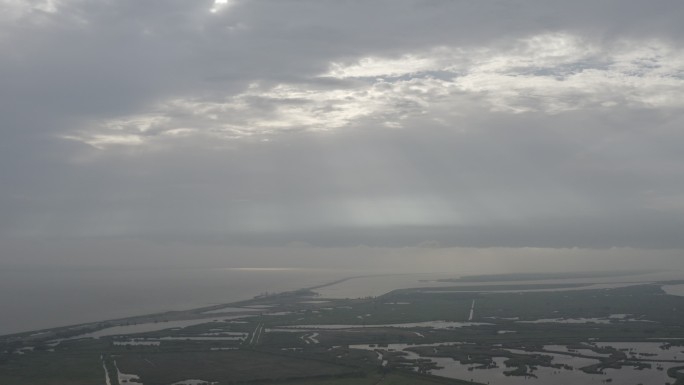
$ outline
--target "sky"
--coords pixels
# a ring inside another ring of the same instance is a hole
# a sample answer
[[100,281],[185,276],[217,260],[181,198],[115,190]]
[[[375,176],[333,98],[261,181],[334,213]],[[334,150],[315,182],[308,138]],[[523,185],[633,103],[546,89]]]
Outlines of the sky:
[[489,258],[498,266],[575,267],[591,260],[606,268],[654,265],[684,267],[684,121],[684,2],[677,0],[606,0],[602,1],[512,0],[163,0],[0,0],[0,246],[0,265],[199,264],[230,266],[359,266],[422,269],[458,268]]

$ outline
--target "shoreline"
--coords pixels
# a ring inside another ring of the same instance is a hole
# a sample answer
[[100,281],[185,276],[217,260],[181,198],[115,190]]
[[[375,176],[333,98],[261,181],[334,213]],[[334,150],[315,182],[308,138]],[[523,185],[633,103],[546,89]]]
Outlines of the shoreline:
[[216,318],[216,314],[202,314],[210,311],[228,307],[241,307],[252,302],[257,302],[267,298],[271,299],[290,294],[310,292],[313,290],[334,285],[356,278],[372,276],[374,275],[361,275],[348,277],[313,286],[305,287],[299,289],[277,292],[267,296],[257,295],[247,299],[207,306],[197,307],[181,310],[173,310],[156,312],[125,317],[108,319],[33,330],[6,334],[0,334],[0,339],[5,339],[12,340],[17,338],[21,339],[33,337],[43,336],[50,333],[58,333],[78,329],[87,328],[94,325],[106,324],[110,327],[120,326],[125,323],[130,322],[142,323],[153,322],[160,317],[166,318],[165,321],[172,321],[190,319]]
[[[86,322],[19,332],[0,335],[0,339],[19,339],[43,336],[47,334],[74,333],[78,330],[96,330],[123,325],[127,323],[141,323],[174,321],[196,319],[206,319],[215,318],[222,313],[207,314],[207,312],[229,307],[242,307],[265,300],[271,300],[279,298],[285,299],[294,297],[317,296],[314,290],[332,286],[358,278],[404,276],[417,274],[422,275],[431,273],[390,273],[388,274],[374,274],[356,275],[333,280],[322,284],[304,287],[298,289],[281,291],[266,295],[257,295],[250,298],[206,306],[194,307],[186,309],[154,312],[137,315]],[[675,281],[650,282],[650,283],[666,285]],[[388,290],[384,295],[401,288]],[[490,284],[496,285],[498,281],[491,281]],[[230,314],[241,314],[244,312],[233,312]],[[249,313],[248,309],[243,313]]]

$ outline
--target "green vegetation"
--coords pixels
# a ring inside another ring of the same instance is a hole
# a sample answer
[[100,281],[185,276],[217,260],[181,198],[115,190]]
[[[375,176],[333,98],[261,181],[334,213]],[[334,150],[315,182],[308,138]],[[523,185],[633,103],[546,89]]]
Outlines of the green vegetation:
[[102,383],[104,379],[104,372],[99,354],[92,352],[35,352],[30,354],[16,355],[0,364],[0,384],[23,385],[51,384],[68,385],[89,385]]
[[200,378],[204,380],[224,384],[236,383],[253,380],[282,380],[312,377],[318,378],[331,377],[358,377],[364,374],[352,367],[347,367],[318,361],[299,359],[291,356],[248,350],[218,351],[190,351],[186,350],[177,352],[150,352],[146,353],[117,355],[113,357],[122,372],[129,373],[134,373],[140,376],[142,382],[147,385],[165,385],[191,378]]
[[[219,384],[381,384],[466,384],[471,382],[429,375],[438,370],[437,359],[451,359],[474,370],[490,370],[503,362],[504,375],[535,377],[535,369],[572,370],[570,366],[557,364],[551,353],[592,359],[596,363],[573,369],[589,373],[600,373],[609,368],[633,367],[642,370],[664,370],[656,354],[629,355],[626,351],[594,345],[596,341],[651,341],[655,338],[668,342],[662,349],[682,348],[684,333],[684,298],[666,295],[657,283],[591,291],[579,287],[564,291],[510,292],[483,293],[492,286],[469,287],[467,292],[447,289],[403,289],[375,298],[311,302],[313,294],[308,290],[265,296],[235,304],[220,305],[184,312],[173,312],[58,329],[37,335],[26,334],[0,337],[0,384],[80,385],[103,383],[107,367],[112,385],[118,385],[117,366],[123,373],[137,375],[145,385],[166,385],[189,379],[201,379]],[[158,325],[160,330],[126,336],[57,340],[57,336],[71,336],[116,325],[132,325],[147,322]],[[268,305],[255,312],[206,315],[202,312],[229,306],[245,306]],[[391,325],[428,321],[475,322],[461,327],[432,327],[422,324],[396,328]],[[164,321],[203,318],[204,322],[183,328],[164,329]],[[552,289],[556,287],[506,284],[513,290]],[[674,383],[684,383],[679,370],[666,370]],[[352,325],[347,329],[316,329],[315,325]],[[566,352],[546,351],[548,345],[567,346]],[[684,367],[684,350],[680,359],[670,359],[666,363]],[[551,319],[557,322],[533,323],[538,319]],[[475,310],[470,321],[471,306]]]

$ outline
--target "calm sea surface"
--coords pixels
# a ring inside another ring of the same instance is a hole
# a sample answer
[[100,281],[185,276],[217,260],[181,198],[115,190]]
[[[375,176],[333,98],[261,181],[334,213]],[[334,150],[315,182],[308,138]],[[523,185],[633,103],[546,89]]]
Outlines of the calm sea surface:
[[[280,292],[329,283],[347,277],[358,277],[316,290],[323,298],[353,298],[380,295],[398,288],[482,285],[488,282],[434,282],[438,279],[458,277],[453,273],[377,275],[361,272],[319,269],[213,269],[0,269],[0,335],[5,334],[174,310],[182,310],[249,299],[264,292]],[[617,284],[653,282],[684,278],[682,271],[663,272],[621,276],[523,281],[497,281],[496,284],[590,283]],[[664,288],[671,294],[683,295],[682,285],[669,285]]]
[[0,269],[0,335],[60,326],[111,319],[171,310],[181,310],[248,299],[264,292],[279,292],[322,284],[354,274],[347,272],[318,269],[92,269],[35,269]]

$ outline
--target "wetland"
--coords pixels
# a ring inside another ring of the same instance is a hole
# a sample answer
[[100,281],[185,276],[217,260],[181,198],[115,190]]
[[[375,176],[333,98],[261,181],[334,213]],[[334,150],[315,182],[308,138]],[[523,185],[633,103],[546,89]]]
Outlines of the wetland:
[[576,282],[568,278],[528,276],[516,281],[507,276],[488,276],[477,279],[428,281],[423,276],[387,278],[398,285],[394,290],[387,281],[383,293],[354,291],[358,296],[326,295],[354,285],[354,281],[370,282],[368,277],[353,278],[307,288],[257,296],[251,299],[195,308],[0,336],[0,384],[102,384],[115,385],[240,384],[498,384],[547,383],[570,384],[684,384],[684,297],[671,294],[666,288],[682,283],[673,280],[653,281],[651,275],[644,279],[620,280],[618,275],[582,277]]

